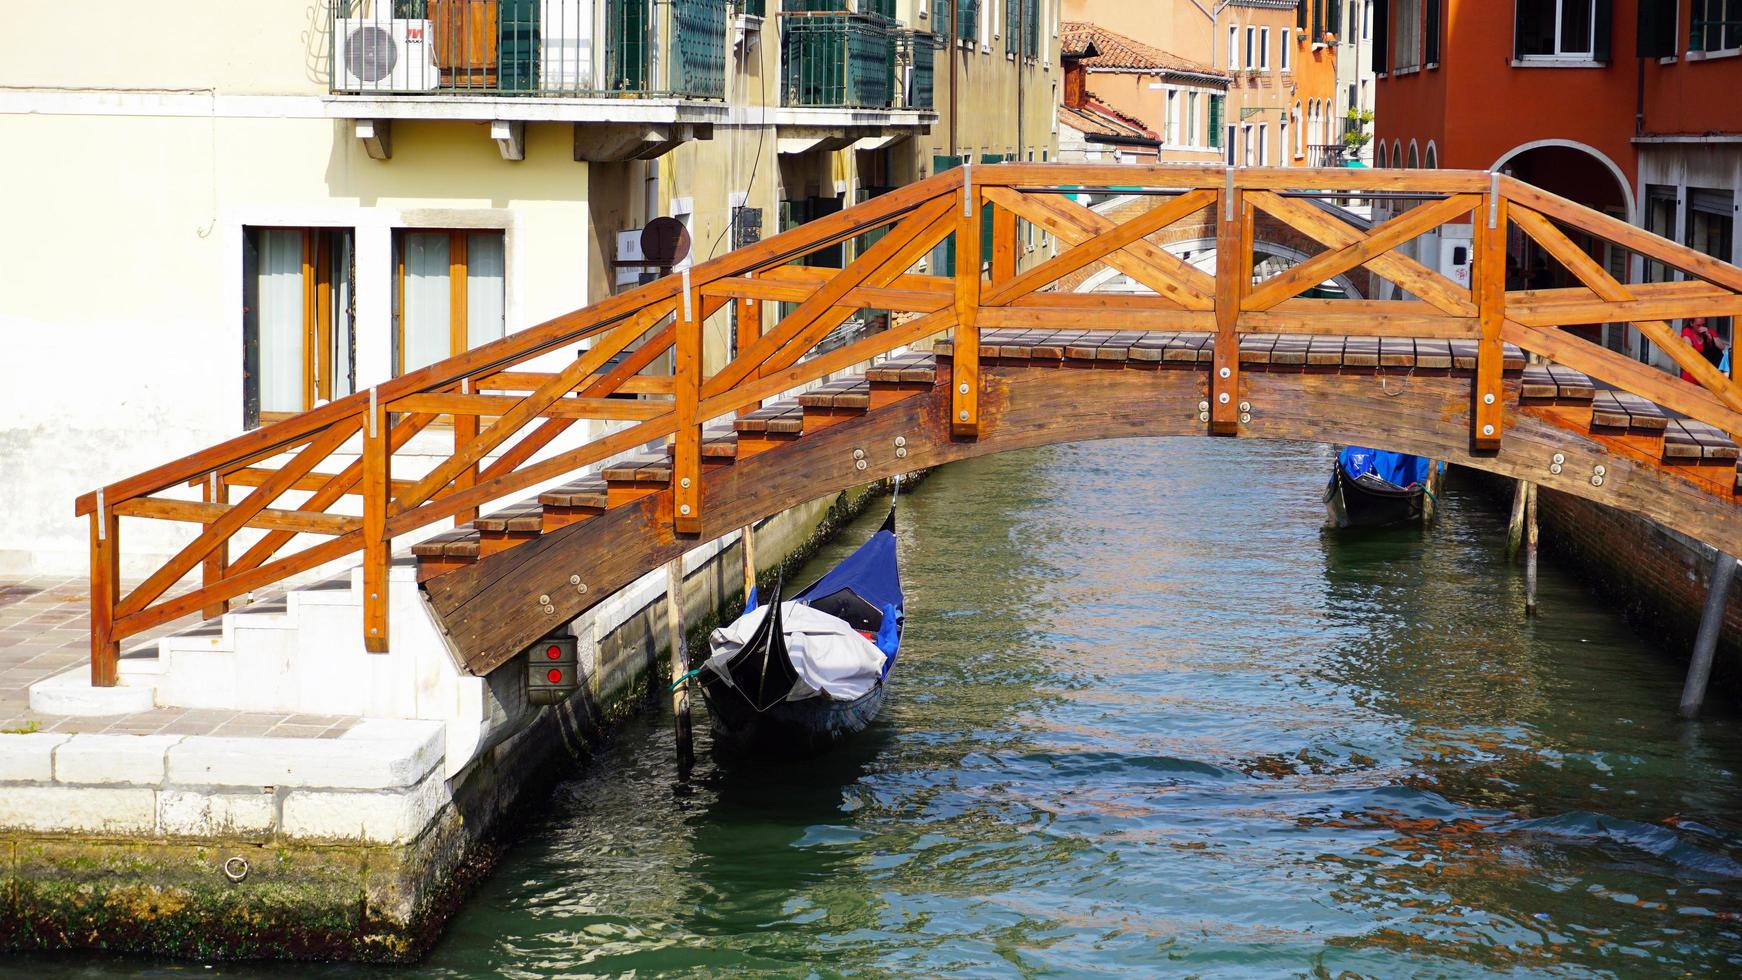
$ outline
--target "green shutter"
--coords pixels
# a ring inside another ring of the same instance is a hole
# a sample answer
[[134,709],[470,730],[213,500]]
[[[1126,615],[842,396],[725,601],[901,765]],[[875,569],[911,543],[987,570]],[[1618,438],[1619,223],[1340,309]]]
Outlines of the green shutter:
[[532,92],[538,89],[539,7],[538,0],[498,0],[498,74],[500,90],[511,92]]
[[671,6],[671,21],[673,29],[671,91],[683,97],[724,98],[726,14],[726,0],[684,0]]
[[955,0],[956,7],[957,35],[958,40],[973,42],[978,40],[979,6],[980,0]]
[[1210,97],[1208,127],[1209,146],[1213,148],[1220,148],[1222,137],[1223,96],[1212,94]]
[[607,62],[609,73],[606,83],[611,91],[643,92],[648,88],[650,55],[648,44],[648,28],[651,0],[610,0],[607,15]]

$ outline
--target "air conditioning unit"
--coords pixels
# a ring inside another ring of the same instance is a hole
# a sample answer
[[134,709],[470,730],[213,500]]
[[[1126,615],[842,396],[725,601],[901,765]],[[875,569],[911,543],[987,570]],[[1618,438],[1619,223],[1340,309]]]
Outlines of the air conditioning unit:
[[433,91],[440,86],[440,72],[436,65],[431,41],[433,34],[430,20],[340,18],[335,21],[334,73],[340,90],[364,92],[406,92]]

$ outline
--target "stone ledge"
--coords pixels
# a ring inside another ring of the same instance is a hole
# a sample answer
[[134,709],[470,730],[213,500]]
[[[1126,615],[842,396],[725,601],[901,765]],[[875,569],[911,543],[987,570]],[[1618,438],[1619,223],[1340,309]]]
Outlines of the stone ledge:
[[156,830],[157,791],[150,788],[31,786],[8,786],[0,792],[0,828],[26,828],[37,831],[136,834],[152,833]]
[[446,778],[439,772],[433,772],[415,787],[402,793],[293,790],[284,795],[280,833],[293,838],[359,841],[377,843],[401,843],[414,839],[449,801]]
[[143,678],[142,686],[126,686],[132,676],[124,676],[120,685],[104,688],[95,687],[90,683],[89,668],[79,667],[34,683],[29,688],[29,705],[31,710],[40,714],[85,717],[124,715],[151,710],[155,705],[154,678]]
[[47,783],[53,780],[53,753],[55,748],[68,740],[71,735],[44,733],[0,735],[0,782],[14,781]]
[[185,786],[266,786],[377,790],[413,786],[442,761],[445,742],[445,723],[437,721],[395,721],[370,719],[335,739],[191,737],[167,749],[167,779],[170,784]]
[[138,785],[157,786],[164,782],[166,768],[165,755],[170,748],[183,740],[183,736],[76,734],[54,752],[54,780],[61,784]]

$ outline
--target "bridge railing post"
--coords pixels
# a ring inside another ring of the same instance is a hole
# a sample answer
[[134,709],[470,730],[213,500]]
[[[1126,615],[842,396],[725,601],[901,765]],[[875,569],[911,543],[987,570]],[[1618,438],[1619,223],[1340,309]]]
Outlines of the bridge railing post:
[[[452,422],[454,451],[457,455],[479,434],[480,422],[478,415],[455,414]],[[456,492],[468,489],[476,484],[479,473],[479,465],[475,462],[460,471],[453,481]],[[456,527],[472,522],[478,515],[478,508],[474,507],[459,511],[453,518]],[[460,391],[463,396],[471,393],[470,379],[461,378]]]
[[678,303],[674,348],[674,405],[676,425],[672,478],[673,494],[673,526],[677,534],[699,534],[701,530],[701,426],[697,416],[702,378],[701,363],[701,331],[699,301],[692,288],[690,270],[682,270],[682,294]]
[[955,305],[956,321],[952,360],[952,431],[957,437],[976,438],[979,433],[980,414],[978,408],[979,376],[979,344],[977,313],[980,302],[982,254],[980,208],[980,190],[973,184],[971,163],[962,165],[962,209],[956,229]]
[[1210,390],[1210,435],[1236,435],[1240,420],[1240,381],[1238,324],[1240,307],[1249,286],[1250,272],[1250,226],[1242,193],[1235,185],[1235,169],[1227,168],[1224,185],[1218,194],[1216,216],[1216,282],[1215,311],[1217,331],[1214,342]]
[[91,578],[89,588],[91,630],[91,682],[94,687],[113,687],[118,679],[119,643],[112,630],[119,585],[119,566],[118,519],[105,500],[105,490],[99,489],[96,493],[95,509],[91,513]]
[[365,650],[372,653],[386,653],[389,648],[389,571],[391,560],[391,537],[386,527],[391,494],[391,462],[390,417],[385,405],[379,402],[376,389],[372,388],[363,427],[362,481],[363,511],[363,617]]
[[[227,573],[230,540],[226,539],[218,544],[202,563],[202,588],[212,588],[218,586]],[[228,487],[223,474],[214,469],[208,476],[202,488],[202,499],[208,503],[228,505]],[[201,614],[204,619],[214,619],[223,615],[228,609],[228,600],[219,600],[204,607]]]
[[1476,371],[1472,391],[1472,449],[1490,452],[1499,450],[1504,424],[1503,360],[1504,350],[1501,334],[1506,315],[1506,271],[1507,225],[1506,202],[1499,192],[1499,174],[1494,173],[1480,209],[1474,215],[1472,290],[1478,313],[1479,331]]

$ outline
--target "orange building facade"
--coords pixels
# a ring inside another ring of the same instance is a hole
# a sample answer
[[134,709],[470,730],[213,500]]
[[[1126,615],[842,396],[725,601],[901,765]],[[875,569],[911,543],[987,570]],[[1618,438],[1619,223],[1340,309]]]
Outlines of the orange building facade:
[[[1704,0],[1380,0],[1375,9],[1376,133],[1374,160],[1377,166],[1501,170],[1731,262],[1742,261],[1734,232],[1742,177],[1742,3]],[[1670,362],[1629,328],[1610,324],[1599,334],[1610,347],[1664,367]],[[1617,275],[1643,282],[1666,273],[1627,256],[1592,246],[1592,252]],[[1529,255],[1514,276],[1528,285],[1558,285],[1558,269]]]

